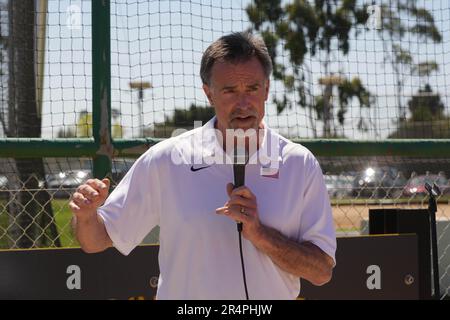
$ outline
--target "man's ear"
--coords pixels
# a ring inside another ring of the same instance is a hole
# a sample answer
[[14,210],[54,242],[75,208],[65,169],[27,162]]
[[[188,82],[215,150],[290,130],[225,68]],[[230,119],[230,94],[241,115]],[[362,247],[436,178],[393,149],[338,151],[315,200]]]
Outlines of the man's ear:
[[202,87],[204,92],[208,99],[211,106],[213,106],[213,101],[211,93],[211,89],[210,88],[207,84],[203,84],[203,86]]
[[267,79],[265,90],[265,101],[267,101],[269,93],[270,83],[270,79]]

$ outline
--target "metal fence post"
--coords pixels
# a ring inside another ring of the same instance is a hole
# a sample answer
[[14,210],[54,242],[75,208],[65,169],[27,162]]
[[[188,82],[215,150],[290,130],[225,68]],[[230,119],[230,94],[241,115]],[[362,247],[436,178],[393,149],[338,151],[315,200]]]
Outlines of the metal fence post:
[[100,179],[106,176],[110,176],[112,163],[113,148],[111,134],[111,79],[110,34],[110,0],[92,1],[92,64],[93,98],[93,132],[94,140],[98,148],[93,163],[93,176]]

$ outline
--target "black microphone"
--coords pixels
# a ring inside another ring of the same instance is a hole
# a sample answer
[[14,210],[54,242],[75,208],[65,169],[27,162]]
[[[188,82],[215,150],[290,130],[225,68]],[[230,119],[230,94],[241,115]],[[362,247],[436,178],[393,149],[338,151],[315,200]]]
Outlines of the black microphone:
[[[245,147],[240,147],[236,146],[234,150],[233,168],[234,174],[234,189],[243,186],[245,183],[245,167],[248,161],[248,152]],[[248,290],[247,286],[245,270],[243,254],[242,245],[242,237],[241,237],[243,225],[241,221],[237,223],[237,228],[239,236],[239,246],[241,261],[244,288],[245,292],[246,300],[249,300]]]
[[[234,151],[233,169],[234,175],[234,189],[235,189],[244,185],[245,183],[245,167],[248,161],[248,152],[246,148],[240,147],[236,147]],[[240,233],[242,230],[242,222],[237,223],[238,230]]]

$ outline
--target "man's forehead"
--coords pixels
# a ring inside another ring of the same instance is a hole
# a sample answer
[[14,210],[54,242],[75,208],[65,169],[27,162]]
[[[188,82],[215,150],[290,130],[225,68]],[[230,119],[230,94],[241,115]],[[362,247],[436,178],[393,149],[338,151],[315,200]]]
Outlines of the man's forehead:
[[220,82],[220,86],[233,86],[237,85],[236,81],[240,82],[244,81],[246,85],[261,85],[266,79],[263,69],[260,63],[256,58],[251,58],[256,60],[251,61],[251,60],[244,62],[234,63],[226,61],[216,62],[212,68],[211,79],[214,82]]
[[264,71],[261,63],[256,57],[252,57],[251,59],[243,61],[231,62],[233,61],[216,61],[212,68],[212,74],[216,73],[213,71],[220,71],[220,75],[224,72],[239,72],[250,71],[254,74],[259,72],[260,70],[263,75]]

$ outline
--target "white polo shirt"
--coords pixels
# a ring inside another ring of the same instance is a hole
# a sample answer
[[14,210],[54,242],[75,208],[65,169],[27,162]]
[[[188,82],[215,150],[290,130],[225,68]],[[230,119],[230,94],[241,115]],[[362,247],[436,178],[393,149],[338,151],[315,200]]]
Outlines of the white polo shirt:
[[[163,141],[152,147],[138,159],[98,211],[115,246],[122,254],[127,255],[138,245],[154,226],[160,225],[160,240],[159,259],[160,275],[156,299],[245,299],[236,223],[228,217],[215,214],[216,208],[223,206],[228,199],[226,188],[227,183],[233,182],[233,164],[217,164],[224,153],[212,131],[215,121],[214,117],[202,127]],[[286,236],[300,242],[309,240],[334,259],[336,247],[335,231],[329,199],[319,164],[309,150],[282,137],[267,127],[261,147],[246,167],[246,185],[256,196],[261,223],[276,229]],[[249,299],[296,299],[300,290],[300,280],[276,266],[270,258],[254,247],[252,243],[243,238],[243,250]],[[279,160],[267,164],[268,158]]]

